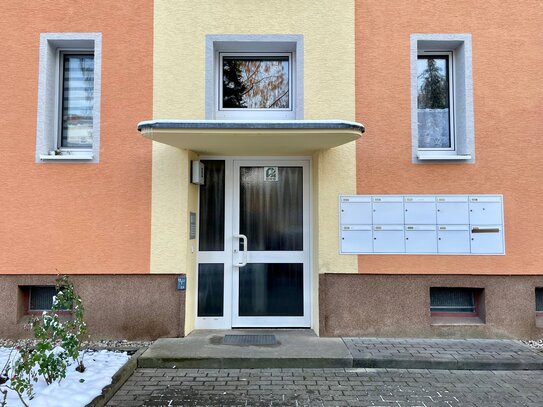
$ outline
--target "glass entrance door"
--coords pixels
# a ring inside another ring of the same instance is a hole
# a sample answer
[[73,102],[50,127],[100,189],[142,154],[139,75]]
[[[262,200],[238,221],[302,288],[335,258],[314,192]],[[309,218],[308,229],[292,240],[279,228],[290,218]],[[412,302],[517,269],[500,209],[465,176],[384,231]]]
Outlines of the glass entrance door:
[[234,161],[233,169],[232,266],[233,275],[232,288],[232,327],[310,327],[309,252],[309,165],[307,161],[274,160],[272,161]]

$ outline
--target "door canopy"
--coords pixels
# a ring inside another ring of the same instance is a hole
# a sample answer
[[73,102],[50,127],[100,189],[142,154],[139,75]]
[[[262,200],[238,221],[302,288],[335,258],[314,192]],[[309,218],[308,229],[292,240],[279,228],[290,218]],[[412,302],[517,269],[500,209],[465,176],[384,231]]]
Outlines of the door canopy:
[[364,127],[361,123],[339,120],[282,120],[272,121],[218,120],[151,120],[138,123],[138,130],[148,139],[176,147],[193,151],[200,154],[221,155],[276,155],[305,154],[336,147],[357,140],[364,131]]

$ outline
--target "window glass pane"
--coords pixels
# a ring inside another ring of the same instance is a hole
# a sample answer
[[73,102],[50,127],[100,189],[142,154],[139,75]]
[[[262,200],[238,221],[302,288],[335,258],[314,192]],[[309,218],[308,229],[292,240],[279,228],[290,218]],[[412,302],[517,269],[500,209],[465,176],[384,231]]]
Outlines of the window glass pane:
[[257,264],[253,263],[239,269],[239,316],[303,316],[303,264]]
[[198,317],[223,317],[224,280],[224,264],[198,264]]
[[450,132],[450,112],[449,81],[448,56],[419,56],[417,66],[417,73],[418,93],[417,97],[418,107],[418,124],[419,148],[452,148]]
[[473,289],[464,288],[430,288],[430,294],[431,312],[452,312],[473,313],[476,311],[475,306]]
[[94,55],[82,55],[66,54],[63,56],[62,93],[62,112],[61,147],[71,147],[92,148],[93,126],[94,79]]
[[543,288],[536,288],[535,292],[536,294],[536,311],[541,312],[543,312]]
[[203,160],[205,168],[205,184],[200,186],[200,199],[199,214],[200,218],[199,227],[199,251],[224,251],[224,245],[225,197],[225,162],[217,160]]
[[[279,251],[303,251],[303,167],[240,167],[240,233],[248,237],[248,251],[262,251],[266,250]],[[277,171],[274,177],[265,179],[266,171]]]
[[289,96],[289,58],[280,56],[266,57],[230,57],[224,56],[222,70],[222,87],[223,93],[222,108],[274,109],[290,109]]

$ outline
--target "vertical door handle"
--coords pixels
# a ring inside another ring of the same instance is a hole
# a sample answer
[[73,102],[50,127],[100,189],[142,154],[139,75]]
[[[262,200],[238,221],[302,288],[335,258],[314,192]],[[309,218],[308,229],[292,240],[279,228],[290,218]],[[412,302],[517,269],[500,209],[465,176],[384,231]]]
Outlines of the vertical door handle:
[[[235,266],[239,267],[243,267],[247,265],[248,256],[248,252],[247,237],[242,234],[233,235],[235,239],[236,238],[243,240],[243,253],[244,253],[242,261],[235,264]],[[235,253],[237,253],[237,250],[234,250]]]

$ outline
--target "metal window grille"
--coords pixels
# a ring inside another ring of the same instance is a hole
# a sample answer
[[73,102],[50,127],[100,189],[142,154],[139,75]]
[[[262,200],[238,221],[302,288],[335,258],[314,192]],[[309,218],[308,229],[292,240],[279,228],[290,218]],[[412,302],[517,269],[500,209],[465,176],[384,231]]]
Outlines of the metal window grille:
[[56,294],[56,288],[53,286],[36,286],[34,287],[30,287],[30,304],[29,309],[32,311],[50,310],[53,305],[53,298]]
[[539,312],[543,312],[543,288],[537,288],[535,289],[536,301],[536,311]]
[[430,288],[430,294],[431,312],[469,313],[476,313],[474,290],[469,288],[443,288]]

